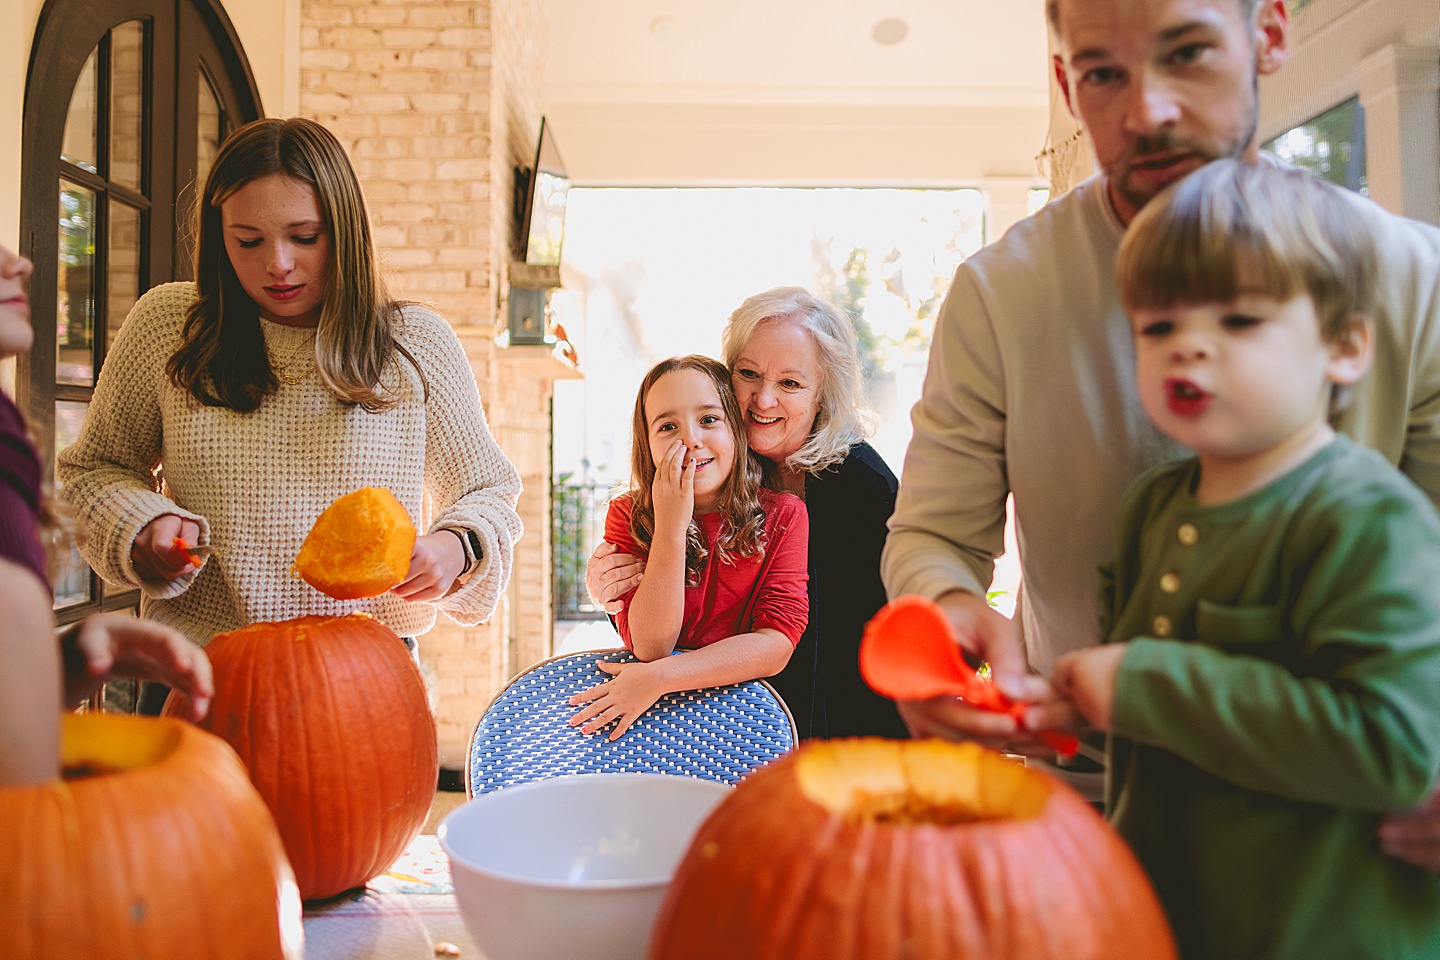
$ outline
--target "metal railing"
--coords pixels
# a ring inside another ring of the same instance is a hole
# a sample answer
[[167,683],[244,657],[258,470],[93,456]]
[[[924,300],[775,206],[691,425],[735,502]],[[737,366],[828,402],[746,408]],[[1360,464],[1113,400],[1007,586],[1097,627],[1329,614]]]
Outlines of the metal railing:
[[603,539],[606,508],[611,492],[610,486],[592,483],[570,483],[564,475],[552,487],[552,587],[556,620],[584,620],[605,618],[605,612],[590,601],[585,585],[585,571],[590,556]]

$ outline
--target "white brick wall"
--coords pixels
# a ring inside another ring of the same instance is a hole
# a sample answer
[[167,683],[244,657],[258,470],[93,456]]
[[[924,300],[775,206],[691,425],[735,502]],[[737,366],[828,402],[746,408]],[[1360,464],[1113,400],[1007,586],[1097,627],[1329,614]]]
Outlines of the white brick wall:
[[518,547],[511,589],[489,624],[464,630],[444,618],[421,642],[421,655],[437,676],[441,764],[462,768],[469,732],[483,708],[513,672],[549,654],[552,623],[548,555],[550,370],[543,364],[517,362],[495,346],[493,337],[503,325],[502,269],[509,259],[512,166],[529,164],[540,120],[537,101],[544,30],[542,0],[303,0],[301,34],[301,113],[325,123],[347,147],[364,186],[377,240],[397,297],[431,302],[455,326],[474,368],[493,433],[520,470],[526,488],[519,508],[527,530]]

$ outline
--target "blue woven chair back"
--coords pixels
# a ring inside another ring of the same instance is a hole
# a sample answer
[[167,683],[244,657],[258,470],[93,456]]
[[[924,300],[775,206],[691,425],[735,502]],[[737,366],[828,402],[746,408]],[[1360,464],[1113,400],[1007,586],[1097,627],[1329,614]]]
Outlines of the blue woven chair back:
[[733,785],[759,766],[788,752],[796,743],[796,729],[787,708],[769,685],[759,680],[720,687],[666,694],[613,743],[607,737],[609,727],[588,736],[567,722],[580,708],[567,703],[571,695],[610,679],[595,665],[597,661],[633,662],[636,658],[626,649],[574,653],[541,662],[513,679],[495,698],[478,721],[470,740],[467,791],[471,798],[504,787],[567,774],[625,772],[646,772],[698,777]]

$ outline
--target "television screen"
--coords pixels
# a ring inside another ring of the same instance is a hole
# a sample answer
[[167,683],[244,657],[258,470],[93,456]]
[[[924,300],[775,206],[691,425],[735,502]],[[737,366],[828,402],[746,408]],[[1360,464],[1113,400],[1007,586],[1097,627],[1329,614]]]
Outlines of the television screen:
[[570,181],[554,139],[553,132],[546,120],[542,117],[535,162],[531,172],[522,235],[525,245],[525,263],[559,266],[563,242],[567,195]]

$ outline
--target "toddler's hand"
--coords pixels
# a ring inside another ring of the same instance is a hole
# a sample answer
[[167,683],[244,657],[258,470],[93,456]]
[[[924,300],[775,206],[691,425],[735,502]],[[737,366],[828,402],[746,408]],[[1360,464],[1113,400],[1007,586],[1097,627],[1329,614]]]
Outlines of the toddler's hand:
[[608,736],[610,741],[616,740],[651,706],[666,692],[656,680],[655,664],[646,662],[616,663],[601,660],[596,663],[599,668],[613,677],[610,681],[584,690],[570,698],[569,705],[589,704],[569,719],[570,726],[580,726],[583,733],[592,734],[613,721],[617,724]]
[[684,444],[677,441],[656,464],[656,472],[652,485],[652,498],[654,507],[656,536],[678,536],[683,538],[692,518],[694,506],[694,469],[693,460]]
[[1066,654],[1056,661],[1051,680],[1057,691],[1073,703],[1076,709],[1096,728],[1108,732],[1112,725],[1116,681],[1120,664],[1128,649],[1128,643],[1102,645]]
[[1440,789],[1436,789],[1418,810],[1406,813],[1391,814],[1382,819],[1378,832],[1382,851],[1386,854],[1434,873],[1440,873]]

